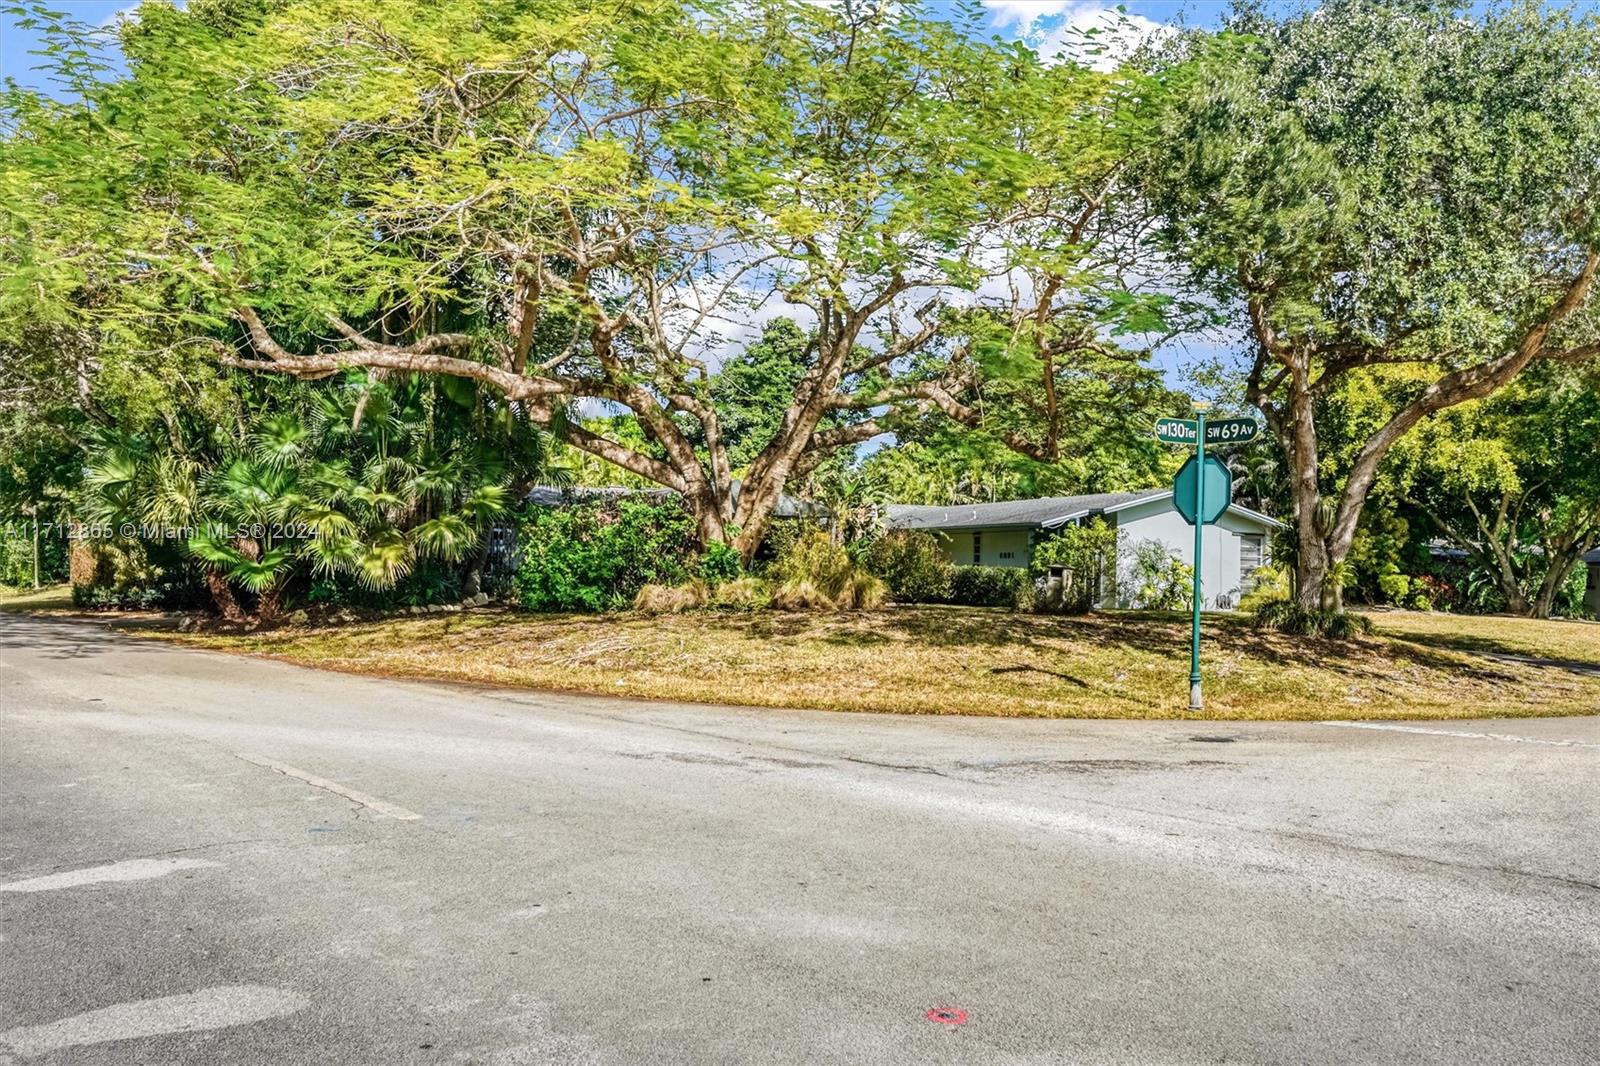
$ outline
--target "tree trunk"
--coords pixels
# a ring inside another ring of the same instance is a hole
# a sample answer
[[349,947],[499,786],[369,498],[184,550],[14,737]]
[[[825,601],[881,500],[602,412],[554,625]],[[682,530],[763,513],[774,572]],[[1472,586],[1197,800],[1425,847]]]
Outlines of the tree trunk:
[[1532,616],[1541,619],[1550,618],[1555,598],[1568,580],[1574,568],[1581,561],[1582,552],[1581,547],[1584,542],[1579,541],[1579,550],[1569,550],[1561,552],[1553,552],[1546,546],[1550,563],[1532,605]]
[[283,583],[278,579],[262,589],[259,595],[258,612],[260,619],[265,622],[277,621],[282,615]]
[[[781,496],[781,489],[773,488],[766,480],[753,488],[746,482],[743,491],[757,493],[757,498],[749,506],[746,519],[733,543],[733,547],[737,550],[746,566],[750,564],[765,537],[774,511]],[[741,495],[741,510],[745,509],[743,496]]]
[[[480,533],[479,542],[468,562],[462,581],[462,599],[472,599],[482,590],[482,579],[491,545],[490,543],[491,529],[485,529]],[[517,497],[526,496],[525,488]]]
[[220,617],[229,622],[243,622],[245,615],[225,577],[213,570],[205,569],[205,581],[215,609]]
[[[703,549],[715,544],[728,544],[729,540],[716,490],[709,482],[703,481],[696,486],[697,490],[686,495],[685,500],[695,517],[697,539]],[[724,491],[730,490],[724,486]]]
[[[1330,571],[1339,559],[1333,558],[1325,535],[1318,467],[1318,448],[1314,420],[1313,402],[1308,388],[1296,387],[1291,394],[1285,417],[1276,427],[1288,464],[1294,527],[1296,536],[1295,597],[1301,607],[1308,610],[1338,608],[1341,604],[1339,582],[1330,580]],[[1292,369],[1297,383],[1306,375],[1305,367],[1298,365]]]
[[[1533,611],[1515,575],[1506,569],[1496,568],[1495,573],[1497,583],[1506,602],[1508,613],[1519,615],[1531,615]],[[1547,614],[1539,614],[1538,617],[1545,617]]]

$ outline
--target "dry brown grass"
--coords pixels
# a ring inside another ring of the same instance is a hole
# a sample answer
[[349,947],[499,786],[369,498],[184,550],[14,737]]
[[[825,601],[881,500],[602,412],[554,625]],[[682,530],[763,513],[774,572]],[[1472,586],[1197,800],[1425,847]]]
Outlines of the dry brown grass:
[[[393,620],[325,630],[269,632],[238,636],[168,634],[171,639],[346,671],[695,701],[877,712],[1069,717],[1181,717],[1187,712],[1188,624],[1176,614],[1110,613],[1081,618],[1043,617],[972,608],[920,607],[844,613],[758,611],[596,616],[472,613]],[[1208,717],[1246,719],[1438,718],[1600,712],[1600,679],[1566,670],[1501,661],[1480,654],[1495,651],[1600,662],[1600,626],[1562,631],[1559,643],[1545,645],[1548,624],[1520,620],[1379,614],[1375,637],[1339,642],[1254,632],[1241,616],[1207,616],[1203,652]]]
[[1509,616],[1462,616],[1443,613],[1404,611],[1378,611],[1371,614],[1374,622],[1387,633],[1421,643],[1468,651],[1580,662],[1600,665],[1600,623],[1568,620],[1539,620]]

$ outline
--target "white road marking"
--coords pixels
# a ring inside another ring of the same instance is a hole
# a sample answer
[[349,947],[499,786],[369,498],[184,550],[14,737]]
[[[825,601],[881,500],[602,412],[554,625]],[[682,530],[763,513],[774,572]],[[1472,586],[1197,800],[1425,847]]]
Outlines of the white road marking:
[[237,753],[239,758],[251,763],[274,771],[350,800],[379,814],[400,820],[417,820],[421,818],[419,814],[291,766],[245,753]]
[[291,991],[258,985],[235,985],[210,988],[188,994],[117,1004],[41,1025],[17,1027],[0,1033],[0,1051],[27,1057],[94,1044],[186,1032],[206,1031],[256,1022],[293,1013],[308,1005],[307,997]]
[[169,858],[165,859],[135,859],[41,876],[0,885],[0,892],[17,892],[26,893],[47,891],[100,883],[133,881],[161,877],[180,870],[216,867],[221,863],[198,859]]
[[1322,722],[1321,724],[1334,727],[1390,731],[1473,739],[1485,739],[1550,746],[1591,748],[1600,749],[1600,744],[1566,739],[1550,739],[1526,737],[1511,734],[1463,731],[1363,722],[1335,722]]

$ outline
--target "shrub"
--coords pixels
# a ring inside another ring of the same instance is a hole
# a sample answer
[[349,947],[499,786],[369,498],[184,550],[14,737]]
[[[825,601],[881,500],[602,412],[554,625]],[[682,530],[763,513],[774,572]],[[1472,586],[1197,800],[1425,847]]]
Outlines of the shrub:
[[1254,611],[1253,624],[1258,629],[1267,628],[1295,635],[1320,636],[1336,639],[1347,639],[1357,635],[1368,635],[1374,630],[1370,618],[1349,611],[1305,608],[1293,600],[1284,599],[1267,602]]
[[708,584],[715,585],[740,578],[744,573],[742,560],[737,550],[725,543],[713,543],[706,548],[699,562],[699,577]]
[[1445,578],[1431,574],[1424,574],[1417,577],[1413,583],[1406,605],[1414,610],[1429,611],[1436,609],[1449,610],[1457,603],[1457,595],[1453,584]]
[[185,608],[206,603],[206,597],[192,570],[164,565],[155,558],[163,553],[150,549],[145,543],[133,540],[84,538],[73,541],[69,547],[73,605],[87,609],[144,610],[159,608]]
[[762,579],[751,576],[744,576],[716,585],[712,590],[712,604],[716,606],[744,610],[751,610],[767,606],[771,602],[773,593],[770,585]]
[[1049,603],[1044,609],[1083,614],[1092,608],[1103,577],[1114,562],[1117,544],[1116,530],[1098,518],[1085,525],[1067,526],[1033,545],[1029,569],[1036,579],[1044,579],[1053,566],[1063,567],[1070,573],[1060,605]]
[[1021,568],[978,566],[957,566],[952,569],[950,600],[953,604],[973,606],[1005,607],[1017,610],[1031,610],[1034,604],[1035,590],[1033,578],[1027,570]]
[[1291,592],[1291,574],[1286,566],[1278,565],[1258,568],[1251,575],[1251,589],[1241,597],[1238,606],[1239,610],[1252,613],[1267,603],[1289,599]]
[[646,584],[679,585],[688,580],[697,558],[692,517],[679,500],[657,501],[635,497],[613,502],[532,510],[521,528],[521,560],[514,583],[521,603],[532,610],[615,610],[630,605]]
[[772,575],[781,582],[809,581],[826,594],[831,595],[839,590],[856,569],[856,565],[842,546],[835,544],[825,532],[814,529],[795,539],[776,560],[771,569]]
[[1119,561],[1121,596],[1124,603],[1133,608],[1157,610],[1175,610],[1189,608],[1192,604],[1194,576],[1193,566],[1185,563],[1162,542],[1151,539],[1134,541],[1126,546]]
[[814,519],[807,517],[772,522],[756,553],[756,560],[763,566],[771,568],[791,553],[797,542],[818,534],[827,535],[826,530]]
[[706,606],[711,600],[711,588],[701,579],[693,579],[680,585],[647,584],[640,589],[633,602],[634,609],[641,612],[655,614],[680,613],[687,610]]
[[403,607],[455,603],[462,599],[463,589],[462,578],[456,566],[439,560],[425,558],[391,585],[376,587],[347,572],[336,571],[315,576],[310,580],[306,597],[309,603],[347,606],[388,611]]
[[927,532],[918,530],[901,530],[886,533],[875,540],[866,551],[864,562],[867,569],[886,583],[889,598],[904,603],[935,603],[948,601],[950,595],[953,566],[945,556],[936,538]]
[[887,593],[887,588],[883,581],[865,571],[851,557],[846,549],[834,543],[825,532],[813,530],[795,539],[771,567],[771,575],[778,583],[772,602],[776,608],[790,610],[826,608],[867,609],[881,605]]
[[1412,587],[1412,581],[1408,576],[1400,572],[1398,568],[1391,564],[1377,577],[1377,584],[1384,601],[1392,603],[1402,603]]

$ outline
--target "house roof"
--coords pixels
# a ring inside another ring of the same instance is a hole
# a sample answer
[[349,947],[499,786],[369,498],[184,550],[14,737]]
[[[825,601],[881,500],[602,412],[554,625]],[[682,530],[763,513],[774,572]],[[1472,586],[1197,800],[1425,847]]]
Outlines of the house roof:
[[1596,548],[1584,554],[1581,558],[1584,563],[1589,564],[1600,564],[1600,548]]
[[[892,504],[886,508],[887,524],[894,528],[942,531],[999,528],[1055,528],[1075,519],[1114,513],[1135,505],[1171,497],[1171,489],[1146,489],[1137,491],[958,505],[948,507]],[[1238,505],[1231,505],[1229,511],[1258,521],[1273,528],[1282,528],[1282,523],[1266,515]]]

